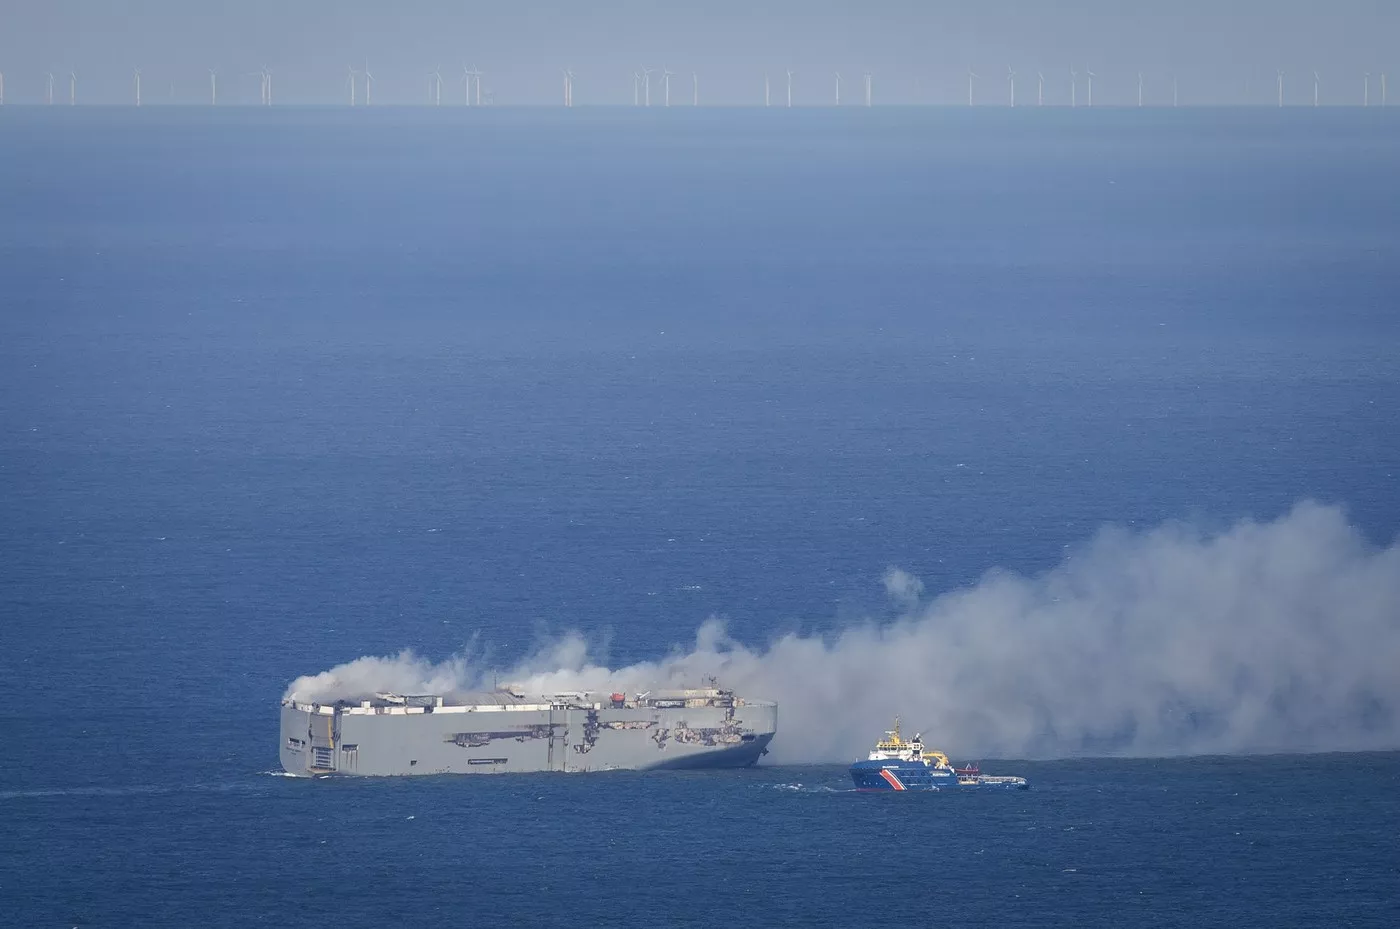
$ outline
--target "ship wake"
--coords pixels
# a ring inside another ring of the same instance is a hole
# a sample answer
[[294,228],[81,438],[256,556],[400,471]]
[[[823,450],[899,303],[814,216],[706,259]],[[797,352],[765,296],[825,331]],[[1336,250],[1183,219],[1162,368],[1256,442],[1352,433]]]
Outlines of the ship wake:
[[[1216,533],[1178,522],[1140,533],[1108,527],[1049,571],[1033,577],[995,570],[971,587],[929,597],[916,577],[894,568],[885,577],[893,615],[848,627],[832,636],[789,634],[758,648],[732,640],[719,620],[702,623],[692,644],[656,661],[612,669],[592,660],[583,637],[561,637],[519,664],[506,678],[531,693],[633,691],[694,685],[711,674],[744,697],[779,701],[779,730],[770,754],[774,762],[847,761],[897,714],[955,757],[1058,757],[1088,754],[1159,755],[1400,748],[1400,544],[1372,547],[1337,508],[1305,502],[1273,522],[1244,521]],[[374,692],[448,693],[490,688],[489,676],[465,656],[435,663],[407,651],[395,656],[362,658],[293,682],[287,696],[323,702],[359,698]]]

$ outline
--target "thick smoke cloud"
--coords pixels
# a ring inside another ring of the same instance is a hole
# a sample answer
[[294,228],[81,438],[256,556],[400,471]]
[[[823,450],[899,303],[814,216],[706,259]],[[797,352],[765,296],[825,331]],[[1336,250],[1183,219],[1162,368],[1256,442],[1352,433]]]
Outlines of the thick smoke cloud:
[[[779,732],[770,757],[777,762],[842,761],[857,756],[896,714],[956,757],[1046,757],[1101,754],[1153,755],[1400,748],[1400,543],[1376,550],[1333,508],[1306,502],[1272,523],[1242,522],[1216,534],[1174,523],[1141,534],[1108,528],[1052,570],[1035,578],[994,570],[972,587],[925,599],[919,579],[893,568],[884,580],[898,616],[847,628],[834,637],[785,636],[757,650],[730,640],[718,620],[702,624],[693,645],[656,661],[613,670],[591,663],[584,640],[568,636],[526,660],[505,678],[531,692],[638,690],[695,684],[711,673],[744,695],[779,700]],[[381,690],[442,693],[490,686],[466,658],[433,664],[406,652],[390,658],[364,658],[294,682],[287,693],[323,701]]]

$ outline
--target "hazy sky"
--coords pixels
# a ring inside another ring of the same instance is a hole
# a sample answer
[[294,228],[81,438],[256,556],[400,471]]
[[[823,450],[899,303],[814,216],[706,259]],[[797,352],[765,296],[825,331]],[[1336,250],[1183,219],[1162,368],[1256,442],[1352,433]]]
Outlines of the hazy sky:
[[1070,65],[1096,71],[1095,102],[1125,103],[1135,97],[1136,72],[1145,71],[1149,96],[1166,97],[1171,74],[1179,73],[1184,102],[1237,102],[1274,100],[1276,68],[1284,69],[1289,100],[1312,100],[1312,68],[1322,71],[1324,102],[1360,103],[1364,71],[1400,73],[1400,3],[1395,0],[1009,0],[914,0],[645,2],[638,0],[592,3],[555,0],[246,0],[236,3],[183,0],[9,0],[0,21],[0,61],[8,103],[42,102],[46,71],[56,72],[56,96],[67,101],[69,70],[78,72],[78,102],[130,102],[132,68],[143,67],[147,103],[207,101],[209,68],[219,69],[226,102],[257,102],[259,81],[247,73],[265,63],[273,72],[278,103],[340,102],[346,98],[347,65],[370,63],[380,102],[425,102],[429,70],[442,65],[445,102],[460,102],[462,61],[477,63],[499,103],[555,103],[561,98],[561,67],[573,68],[577,103],[630,103],[632,72],[642,65],[679,72],[673,95],[690,100],[690,73],[698,71],[705,103],[760,103],[764,70],[774,75],[775,100],[788,68],[794,68],[797,103],[829,103],[836,69],[849,75],[848,96],[854,101],[860,73],[874,73],[877,102],[966,102],[968,67],[979,72],[978,96],[988,102],[1006,102],[1008,63],[1021,73],[1023,99],[1034,90],[1036,70],[1046,72],[1048,103],[1068,99]]

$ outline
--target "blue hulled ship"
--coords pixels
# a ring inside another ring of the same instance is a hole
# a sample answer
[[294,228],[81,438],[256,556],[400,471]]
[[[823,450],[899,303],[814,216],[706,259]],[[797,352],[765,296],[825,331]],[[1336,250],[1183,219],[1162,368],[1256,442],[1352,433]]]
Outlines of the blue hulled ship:
[[1024,777],[983,775],[975,765],[956,769],[943,752],[926,750],[918,733],[911,741],[901,738],[899,721],[896,717],[894,728],[886,732],[866,760],[854,762],[850,770],[857,789],[908,791],[977,788],[1027,789],[1029,785]]

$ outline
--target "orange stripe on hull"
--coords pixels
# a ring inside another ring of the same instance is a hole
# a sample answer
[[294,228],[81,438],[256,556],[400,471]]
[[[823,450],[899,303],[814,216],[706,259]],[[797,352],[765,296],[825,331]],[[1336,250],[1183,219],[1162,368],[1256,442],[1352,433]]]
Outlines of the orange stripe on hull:
[[889,769],[881,769],[881,775],[891,786],[893,790],[902,791],[907,789],[903,783]]

